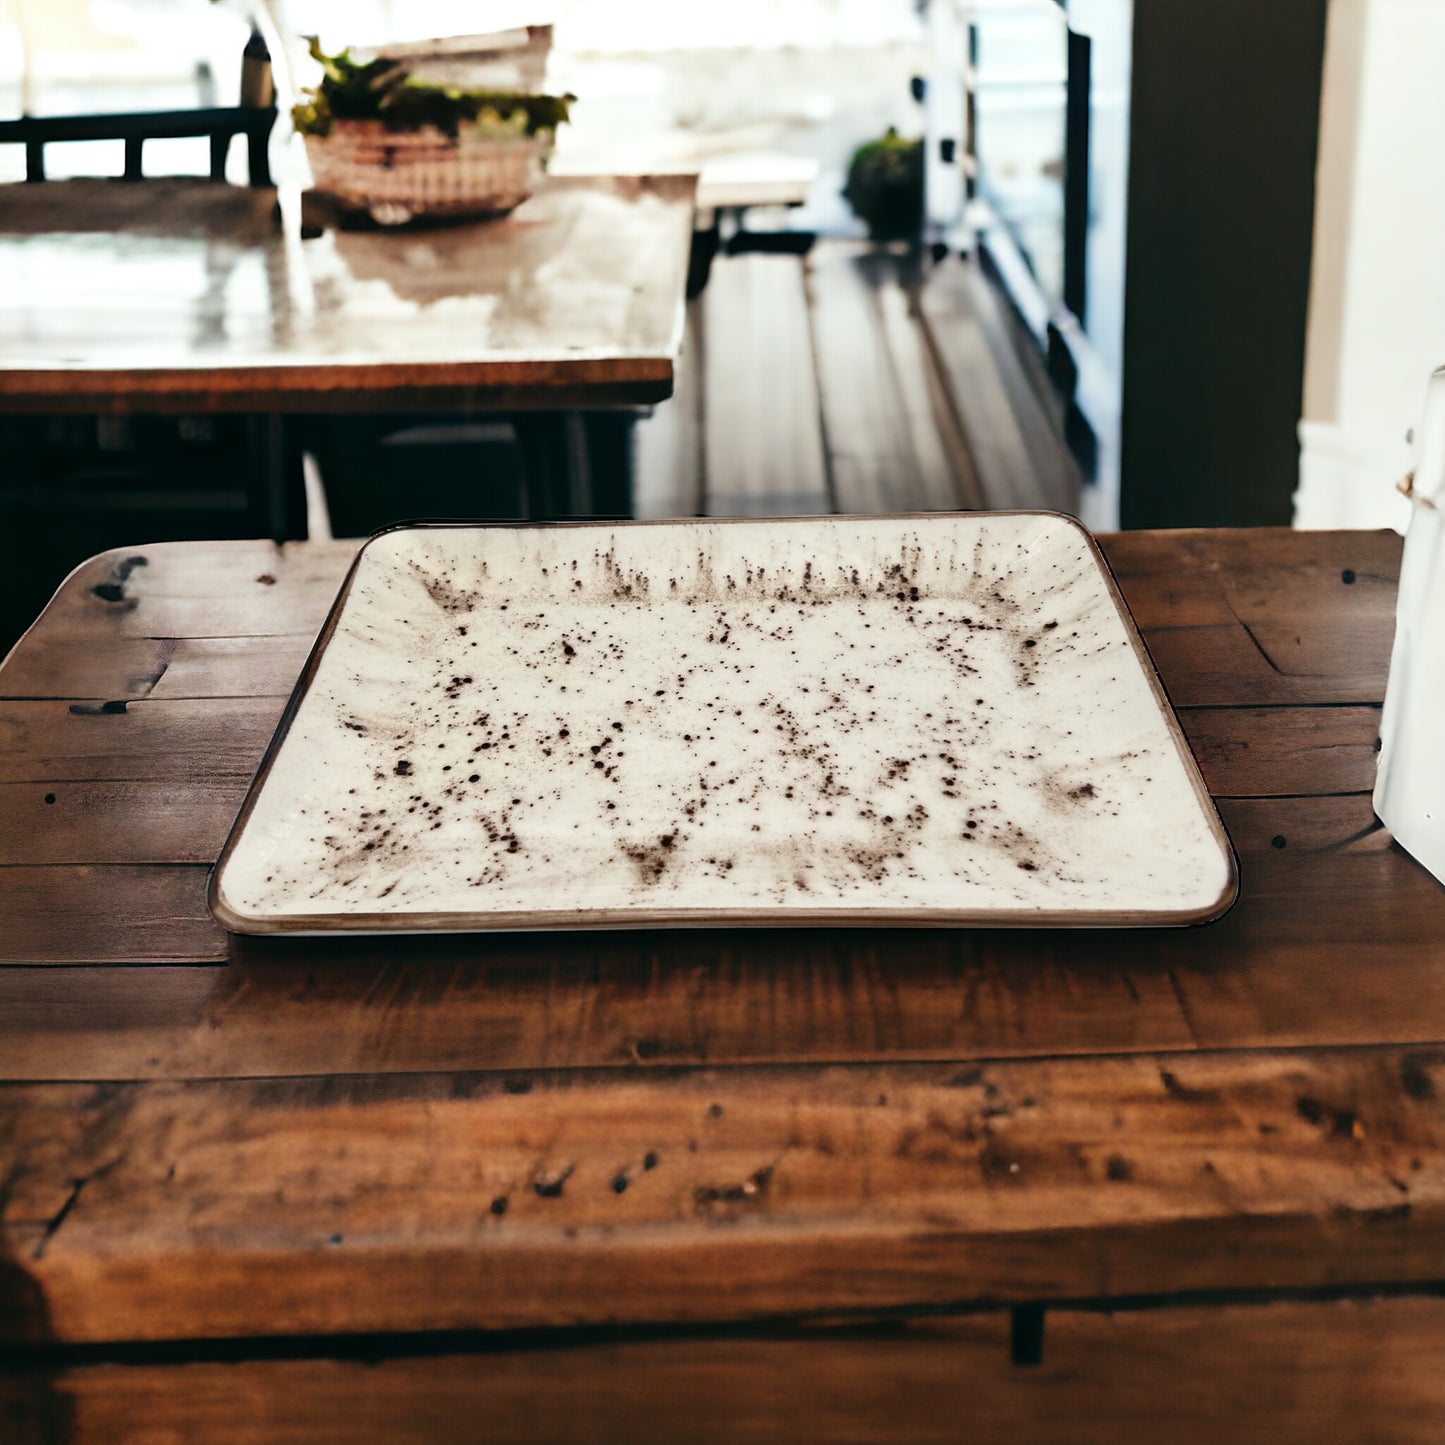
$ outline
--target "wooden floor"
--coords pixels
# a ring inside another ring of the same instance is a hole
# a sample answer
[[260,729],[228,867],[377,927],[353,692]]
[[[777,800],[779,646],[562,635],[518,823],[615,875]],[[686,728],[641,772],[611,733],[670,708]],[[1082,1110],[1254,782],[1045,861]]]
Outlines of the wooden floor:
[[639,517],[772,515],[1031,508],[1076,511],[1081,478],[1061,442],[1061,418],[1041,365],[1017,346],[1004,301],[974,261],[954,255],[922,271],[917,260],[897,251],[837,241],[819,243],[807,257],[759,253],[718,257],[703,295],[691,303],[676,392],[638,430],[635,506]]

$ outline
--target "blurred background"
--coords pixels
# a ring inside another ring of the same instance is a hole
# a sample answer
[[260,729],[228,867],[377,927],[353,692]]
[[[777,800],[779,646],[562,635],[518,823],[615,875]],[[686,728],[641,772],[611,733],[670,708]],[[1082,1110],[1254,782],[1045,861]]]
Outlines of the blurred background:
[[[1075,512],[1095,528],[1233,525],[1403,526],[1407,508],[1394,486],[1410,465],[1410,435],[1429,370],[1445,361],[1445,201],[1439,155],[1445,132],[1445,3],[1428,0],[741,0],[720,7],[646,1],[277,0],[263,9],[206,0],[0,0],[0,118],[235,105],[261,21],[282,103],[316,76],[299,37],[317,33],[329,49],[551,23],[546,86],[580,97],[551,164],[555,173],[701,169],[706,283],[692,299],[678,396],[639,420],[625,450],[627,509],[641,516],[723,514],[745,492],[752,511],[1048,506]],[[310,533],[365,531],[415,511],[415,452],[384,450],[396,431],[379,422],[309,438]],[[918,216],[899,235],[843,196],[855,156],[890,133],[917,144]],[[506,426],[431,433],[434,461],[506,477]],[[122,141],[50,147],[48,176],[121,174]],[[38,500],[25,446],[6,444],[0,490],[11,524]],[[165,173],[207,173],[206,140],[152,141],[146,163]],[[25,147],[0,145],[0,182],[25,180]],[[246,183],[244,140],[227,157],[227,180]],[[7,343],[2,302],[17,277],[0,277],[0,365]],[[33,583],[6,625],[45,600]],[[148,519],[130,515],[106,524],[145,533]],[[77,531],[70,552],[98,541]]]

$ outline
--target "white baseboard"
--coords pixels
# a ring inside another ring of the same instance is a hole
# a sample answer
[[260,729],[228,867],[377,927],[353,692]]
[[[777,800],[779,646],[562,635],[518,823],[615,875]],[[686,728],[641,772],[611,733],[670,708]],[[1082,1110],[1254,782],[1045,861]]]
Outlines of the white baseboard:
[[1396,446],[1384,446],[1350,435],[1335,424],[1302,420],[1297,427],[1301,450],[1298,489],[1295,494],[1294,526],[1303,529],[1363,529],[1390,528],[1403,533],[1409,521],[1409,504],[1395,488],[1410,466],[1409,447],[1403,440]]

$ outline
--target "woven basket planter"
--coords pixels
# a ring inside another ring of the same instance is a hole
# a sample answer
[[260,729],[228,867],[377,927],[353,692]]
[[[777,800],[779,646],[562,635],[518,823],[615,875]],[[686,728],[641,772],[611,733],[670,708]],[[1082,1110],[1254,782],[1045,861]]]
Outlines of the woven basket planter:
[[368,211],[381,224],[398,224],[417,217],[483,216],[508,212],[525,200],[535,188],[549,135],[492,138],[465,133],[455,140],[431,125],[414,131],[390,131],[379,121],[337,121],[328,135],[305,138],[315,188],[353,209]]

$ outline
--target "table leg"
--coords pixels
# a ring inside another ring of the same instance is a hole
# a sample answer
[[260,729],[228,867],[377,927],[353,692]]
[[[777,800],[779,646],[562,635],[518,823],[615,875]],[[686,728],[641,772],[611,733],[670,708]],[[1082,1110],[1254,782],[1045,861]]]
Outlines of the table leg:
[[586,429],[582,414],[573,412],[542,413],[520,413],[513,422],[523,461],[526,514],[530,520],[549,520],[590,515],[592,491],[588,462]]
[[278,415],[250,417],[248,428],[247,488],[250,506],[258,528],[277,542],[304,539],[307,535],[305,492],[299,444],[293,427],[288,427],[286,418]]
[[705,288],[710,275],[711,266],[720,248],[721,240],[718,212],[714,209],[705,225],[701,224],[695,229],[692,237],[686,293],[687,300],[691,300],[700,295]]
[[634,515],[634,445],[635,429],[641,414],[634,411],[589,412],[583,417],[591,493],[591,516],[626,519]]

